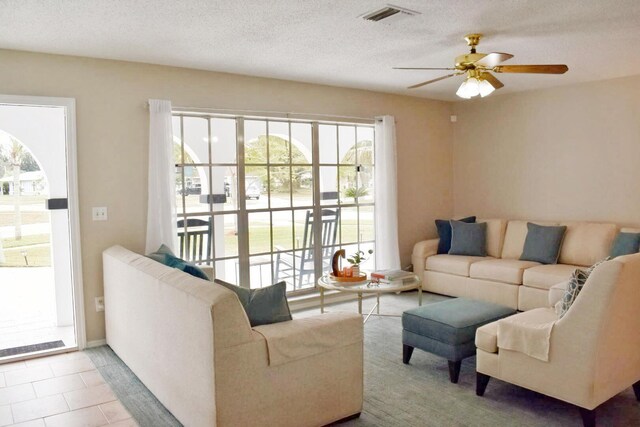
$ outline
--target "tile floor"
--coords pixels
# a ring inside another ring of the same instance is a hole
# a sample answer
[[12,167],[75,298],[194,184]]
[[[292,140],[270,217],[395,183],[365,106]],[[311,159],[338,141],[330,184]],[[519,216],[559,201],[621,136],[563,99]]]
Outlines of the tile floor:
[[100,426],[129,427],[138,426],[101,376],[88,356],[82,352],[74,352],[24,361],[5,364],[0,364],[0,427],[10,426],[31,427],[96,427]]

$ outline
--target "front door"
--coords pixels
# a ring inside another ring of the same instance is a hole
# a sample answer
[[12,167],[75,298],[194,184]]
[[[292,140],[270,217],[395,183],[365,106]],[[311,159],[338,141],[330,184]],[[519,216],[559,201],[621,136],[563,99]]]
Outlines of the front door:
[[77,291],[75,269],[79,269],[79,259],[74,256],[74,242],[70,212],[76,203],[70,203],[70,191],[75,194],[69,181],[70,170],[75,177],[74,166],[69,164],[69,155],[73,150],[70,144],[73,104],[50,102],[46,103],[34,98],[26,98],[27,102],[1,102],[8,97],[0,97],[0,363],[42,353],[57,352],[77,348],[79,343]]

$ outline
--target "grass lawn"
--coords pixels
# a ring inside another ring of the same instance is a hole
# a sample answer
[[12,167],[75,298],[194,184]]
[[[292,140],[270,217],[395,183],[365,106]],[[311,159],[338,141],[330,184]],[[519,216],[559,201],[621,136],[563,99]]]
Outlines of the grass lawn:
[[50,245],[41,246],[22,248],[4,249],[5,263],[0,263],[0,267],[26,267],[25,257],[22,254],[22,249],[26,250],[28,263],[28,266],[38,267],[51,266],[51,256]]
[[[40,204],[44,207],[44,201],[48,198],[43,195],[21,195],[20,197],[21,205]],[[15,198],[11,195],[0,195],[0,205],[14,205]]]
[[[21,212],[21,221],[22,225],[44,223],[49,223],[49,211],[44,211],[42,212]],[[0,212],[0,226],[14,226],[15,222],[15,214],[12,210],[11,212]]]
[[[271,245],[269,227],[267,223],[250,225],[250,253],[256,253],[271,252]],[[273,238],[274,246],[280,246],[286,249],[291,249],[291,227],[273,227]],[[350,221],[342,221],[342,242],[346,244],[357,242],[357,225],[355,220]],[[295,240],[296,244],[302,246],[303,242],[304,223],[295,223]],[[231,232],[225,235],[225,246],[228,248],[234,248],[232,252],[236,252],[237,237]],[[361,232],[366,236],[373,236],[373,225],[360,223]],[[336,240],[339,245],[339,234]],[[297,247],[294,249],[301,249],[301,247]]]
[[39,235],[31,235],[23,236],[21,240],[9,239],[4,239],[3,244],[5,259],[5,263],[0,264],[0,267],[23,267],[27,265],[22,252],[26,250],[26,254],[29,266],[51,266],[50,234],[41,234]]

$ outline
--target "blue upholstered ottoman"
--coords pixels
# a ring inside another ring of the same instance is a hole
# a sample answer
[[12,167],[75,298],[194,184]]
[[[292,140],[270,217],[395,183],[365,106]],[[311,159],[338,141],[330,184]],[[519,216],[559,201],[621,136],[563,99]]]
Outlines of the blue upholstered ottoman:
[[462,298],[457,298],[404,311],[402,316],[403,334],[403,363],[409,363],[414,347],[448,359],[450,379],[452,383],[457,383],[460,371],[461,361],[465,358],[475,355],[476,350],[475,341],[476,328],[516,313],[515,309],[487,302]]

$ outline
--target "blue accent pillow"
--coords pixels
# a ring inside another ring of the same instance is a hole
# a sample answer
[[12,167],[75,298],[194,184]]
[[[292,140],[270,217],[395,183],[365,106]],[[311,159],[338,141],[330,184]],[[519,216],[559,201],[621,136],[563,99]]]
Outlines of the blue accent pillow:
[[[448,254],[451,247],[452,234],[452,230],[450,220],[435,219],[435,223],[438,235],[440,239],[438,245],[437,254]],[[458,221],[468,223],[476,223],[476,217],[474,216],[463,218]]]
[[155,252],[146,256],[169,267],[176,268],[195,277],[197,277],[209,281],[210,279],[203,270],[195,265],[190,263],[175,256],[171,250],[166,245],[162,244],[160,248]]
[[632,233],[620,232],[616,237],[613,243],[610,253],[610,257],[614,258],[618,256],[626,255],[640,252],[640,233]]
[[479,256],[486,256],[486,235],[487,223],[466,223],[461,221],[451,220],[452,235],[451,246],[448,254],[456,255]]
[[532,223],[527,223],[528,230],[520,260],[539,262],[543,264],[556,264],[560,253],[560,249],[563,241],[567,226],[543,226]]
[[254,289],[244,288],[218,279],[214,279],[215,283],[219,284],[236,293],[248,317],[252,327],[261,325],[270,324],[292,320],[290,310],[286,296],[286,282],[283,281],[267,287]]

